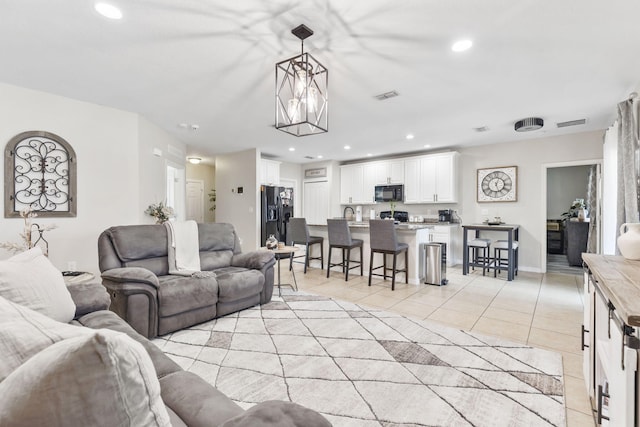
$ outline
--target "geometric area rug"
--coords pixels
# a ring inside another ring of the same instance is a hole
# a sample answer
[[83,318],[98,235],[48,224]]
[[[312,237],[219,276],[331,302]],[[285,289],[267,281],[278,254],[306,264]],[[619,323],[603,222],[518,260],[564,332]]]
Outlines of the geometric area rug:
[[202,377],[244,408],[268,400],[293,401],[322,413],[334,426],[364,427],[379,426],[565,426],[562,360],[558,353],[447,327],[436,323],[409,319],[400,315],[312,294],[283,292],[282,297],[274,297],[271,302],[154,339],[154,343],[182,367]]

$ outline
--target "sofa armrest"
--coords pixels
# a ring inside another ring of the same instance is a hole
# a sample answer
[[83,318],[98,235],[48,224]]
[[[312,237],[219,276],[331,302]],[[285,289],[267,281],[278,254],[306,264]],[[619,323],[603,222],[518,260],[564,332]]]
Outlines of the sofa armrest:
[[111,302],[110,297],[105,287],[98,283],[74,283],[72,284],[67,284],[67,288],[76,306],[76,310],[74,318],[76,319],[84,315],[95,311],[106,310],[109,308]]
[[136,267],[125,267],[107,270],[102,273],[102,283],[109,293],[111,298],[110,310],[117,314],[128,323],[139,333],[148,338],[152,338],[157,335],[158,327],[158,292],[159,282],[157,276],[152,272],[144,268]]
[[150,285],[157,289],[159,285],[158,277],[154,273],[147,269],[139,267],[124,267],[122,268],[115,268],[104,271],[101,275],[102,279],[115,283],[141,283]]
[[231,266],[240,267],[259,270],[264,275],[265,279],[264,286],[260,296],[260,303],[265,304],[269,302],[272,296],[274,283],[274,266],[276,262],[274,253],[266,250],[258,250],[234,255],[231,260]]
[[254,251],[233,255],[231,262],[231,266],[262,270],[274,265],[276,261],[274,253],[264,250],[257,250]]

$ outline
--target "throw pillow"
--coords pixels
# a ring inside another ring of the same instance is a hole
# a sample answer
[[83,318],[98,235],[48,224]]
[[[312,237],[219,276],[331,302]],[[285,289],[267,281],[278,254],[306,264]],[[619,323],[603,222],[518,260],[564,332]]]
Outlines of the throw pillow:
[[123,333],[104,329],[93,331],[88,335],[63,340],[46,348],[27,361],[0,383],[0,426],[29,426],[44,425],[53,427],[74,426],[171,426],[169,416],[160,395],[160,386],[151,360],[142,345]]
[[45,315],[8,300],[0,296],[0,382],[28,359],[45,348],[59,341],[69,338],[89,334],[91,330],[81,327],[56,321]]
[[53,266],[47,257],[43,255],[39,246],[16,255],[6,260],[0,261],[0,295],[14,302],[28,307],[61,322],[70,322],[74,317],[76,307],[64,282],[61,272]]

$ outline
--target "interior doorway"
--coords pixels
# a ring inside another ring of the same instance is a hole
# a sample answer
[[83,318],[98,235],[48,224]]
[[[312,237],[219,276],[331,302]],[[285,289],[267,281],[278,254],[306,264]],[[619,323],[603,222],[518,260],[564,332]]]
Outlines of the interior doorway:
[[[541,263],[543,272],[556,272],[572,274],[582,274],[581,252],[586,252],[590,233],[596,253],[601,252],[601,168],[601,160],[586,160],[559,163],[543,164],[542,179],[545,190],[543,197],[542,218],[543,230],[541,238]],[[589,190],[594,193],[593,206],[589,206]],[[589,208],[581,211],[579,206],[581,202]],[[579,221],[578,214],[587,216],[584,221]],[[593,181],[589,180],[593,169]],[[587,212],[590,208],[594,212]]]
[[199,223],[204,222],[204,180],[198,180],[188,179],[186,185],[186,220],[193,220]]
[[166,205],[172,207],[174,210],[176,220],[185,221],[185,191],[186,187],[185,176],[185,167],[174,162],[167,161],[166,166]]

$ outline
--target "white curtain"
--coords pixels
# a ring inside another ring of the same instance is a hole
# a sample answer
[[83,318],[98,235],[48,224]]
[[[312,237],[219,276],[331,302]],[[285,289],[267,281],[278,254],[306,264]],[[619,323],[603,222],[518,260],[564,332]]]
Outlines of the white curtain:
[[597,183],[598,176],[597,169],[598,171],[597,165],[591,165],[589,171],[587,193],[587,200],[586,204],[589,214],[590,219],[587,246],[587,252],[592,253],[598,253],[598,240],[597,236],[598,232],[598,224],[600,220],[599,216],[598,197],[597,191],[598,181]]
[[624,223],[628,222],[635,223],[640,221],[638,207],[638,169],[640,166],[640,153],[638,143],[638,124],[637,103],[635,106],[633,100],[629,99],[618,104],[618,151],[617,155],[618,165],[618,191],[617,198],[618,202],[617,221],[617,230]]

